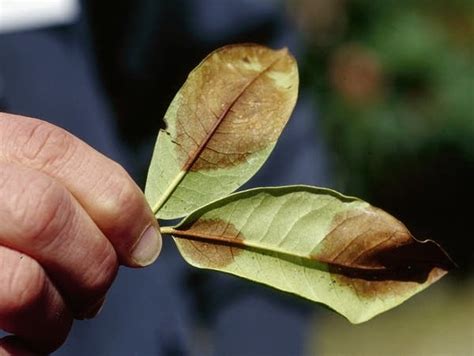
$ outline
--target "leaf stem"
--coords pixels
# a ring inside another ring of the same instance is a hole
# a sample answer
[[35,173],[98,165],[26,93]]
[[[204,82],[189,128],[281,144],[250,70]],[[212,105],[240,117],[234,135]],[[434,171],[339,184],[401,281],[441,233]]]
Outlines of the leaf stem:
[[169,226],[163,226],[165,227],[160,227],[160,231],[161,235],[170,235],[176,230],[173,227]]

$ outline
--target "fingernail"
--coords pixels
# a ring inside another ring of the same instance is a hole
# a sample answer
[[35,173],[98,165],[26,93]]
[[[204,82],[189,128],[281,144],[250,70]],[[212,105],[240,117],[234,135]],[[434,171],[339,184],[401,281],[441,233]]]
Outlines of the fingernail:
[[83,317],[85,319],[91,319],[97,316],[101,311],[102,310],[105,303],[105,297],[103,297],[86,312]]
[[157,258],[161,251],[162,243],[161,235],[157,229],[154,225],[150,225],[142,234],[140,238],[134,247],[131,254],[132,259],[140,266],[147,266],[153,263]]

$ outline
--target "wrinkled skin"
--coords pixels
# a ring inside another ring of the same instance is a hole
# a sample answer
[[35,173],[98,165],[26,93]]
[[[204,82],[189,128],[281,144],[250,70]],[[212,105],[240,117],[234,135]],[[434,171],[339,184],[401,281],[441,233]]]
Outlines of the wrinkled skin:
[[123,168],[66,131],[40,120],[0,113],[0,327],[13,335],[0,340],[0,355],[20,355],[52,352],[64,342],[75,319],[93,318],[102,307],[106,294],[114,279],[120,264],[131,267],[143,267],[153,262],[161,250],[161,241],[157,223],[141,191]]

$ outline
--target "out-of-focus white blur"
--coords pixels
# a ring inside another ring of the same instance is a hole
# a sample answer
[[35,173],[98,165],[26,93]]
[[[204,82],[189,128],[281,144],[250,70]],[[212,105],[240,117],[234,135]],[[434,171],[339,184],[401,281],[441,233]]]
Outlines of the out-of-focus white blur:
[[75,21],[78,17],[80,10],[80,6],[77,0],[0,0],[0,33],[34,29],[42,27],[67,24]]

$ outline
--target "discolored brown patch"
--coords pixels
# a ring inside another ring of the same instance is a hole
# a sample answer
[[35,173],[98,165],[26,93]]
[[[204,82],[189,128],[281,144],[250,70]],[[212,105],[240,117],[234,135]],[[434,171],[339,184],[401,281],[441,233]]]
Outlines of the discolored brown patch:
[[355,294],[362,298],[369,299],[382,299],[386,296],[401,296],[410,292],[422,283],[432,284],[438,280],[448,272],[448,271],[435,267],[425,274],[424,280],[419,282],[410,280],[393,280],[389,278],[385,279],[384,278],[373,280],[363,278],[359,275],[355,277],[350,277],[331,268],[332,277],[337,283],[351,287],[354,291]]
[[[221,220],[198,220],[190,226],[176,231],[172,234],[179,245],[183,255],[207,268],[222,268],[233,262],[236,256],[240,254],[243,250],[238,246],[243,246],[244,238],[234,225]],[[212,243],[206,241],[212,241]]]
[[184,170],[199,171],[234,166],[245,161],[248,156],[276,142],[289,117],[295,104],[298,90],[298,78],[296,62],[286,49],[275,51],[262,46],[249,44],[250,45],[226,46],[210,54],[189,76],[179,93],[179,106],[176,116],[177,125],[176,137],[172,137],[176,144],[176,149]]
[[423,242],[416,240],[402,223],[390,215],[379,209],[373,207],[369,207],[339,214],[335,217],[329,233],[321,243],[319,252],[311,257],[327,264],[334,280],[341,284],[351,286],[357,294],[366,298],[373,297],[379,297],[385,294],[400,294],[413,288],[416,284],[428,282],[433,283],[455,265],[440,246],[429,240]]

